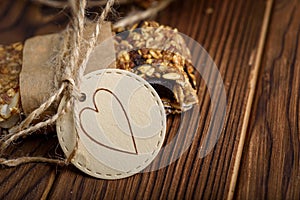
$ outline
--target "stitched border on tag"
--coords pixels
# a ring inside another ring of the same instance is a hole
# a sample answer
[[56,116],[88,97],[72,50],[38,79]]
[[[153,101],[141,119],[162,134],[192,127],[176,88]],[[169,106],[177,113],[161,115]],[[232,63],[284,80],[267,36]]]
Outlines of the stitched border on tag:
[[[111,74],[113,73],[123,75],[135,80],[149,92],[157,105],[158,106],[161,120],[161,126],[155,148],[151,153],[151,158],[148,158],[140,164],[134,168],[126,172],[120,173],[105,173],[95,170],[93,170],[84,164],[76,160],[72,160],[72,163],[78,168],[84,172],[97,178],[112,179],[125,178],[139,172],[136,170],[141,170],[145,168],[154,160],[160,149],[163,143],[165,137],[166,129],[166,117],[163,109],[164,109],[163,105],[158,95],[151,85],[143,79],[137,75],[130,72],[124,70],[114,69],[106,69],[104,70],[95,71],[84,76],[88,79],[98,76],[103,75],[103,73],[107,74]],[[62,133],[65,131],[63,127],[64,123],[62,123],[63,119],[64,118],[60,118],[57,122],[57,129],[59,141],[65,154],[69,155],[72,150],[68,146],[64,137]],[[92,156],[96,160],[101,163],[100,161],[95,158],[92,154],[85,149],[87,157]],[[73,130],[67,130],[73,133]],[[79,140],[78,142],[83,142]],[[60,106],[59,110],[62,107]],[[64,103],[62,100],[62,104]]]

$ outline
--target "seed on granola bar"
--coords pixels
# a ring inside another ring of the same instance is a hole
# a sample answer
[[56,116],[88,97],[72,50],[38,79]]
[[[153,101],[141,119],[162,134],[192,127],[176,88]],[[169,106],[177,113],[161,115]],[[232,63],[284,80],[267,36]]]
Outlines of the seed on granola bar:
[[171,80],[176,80],[180,79],[181,75],[180,77],[180,74],[172,72],[170,73],[169,73],[162,75],[163,78]]

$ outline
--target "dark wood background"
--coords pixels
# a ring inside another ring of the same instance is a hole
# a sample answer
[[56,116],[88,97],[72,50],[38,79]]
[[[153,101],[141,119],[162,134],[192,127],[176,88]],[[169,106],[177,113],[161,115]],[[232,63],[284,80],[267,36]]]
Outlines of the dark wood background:
[[[197,133],[191,146],[176,162],[158,171],[147,173],[141,173],[125,179],[113,181],[99,180],[87,176],[72,166],[62,167],[45,164],[28,164],[13,168],[0,168],[0,199],[38,199],[42,198],[57,199],[180,199],[226,199],[232,191],[235,199],[300,199],[300,58],[300,0],[275,0],[270,17],[257,81],[244,145],[242,150],[239,146],[244,120],[246,106],[249,98],[249,81],[253,79],[254,60],[258,57],[257,49],[266,7],[266,0],[249,1],[231,0],[177,0],[155,18],[158,22],[177,28],[183,33],[198,41],[208,52],[215,62],[224,81],[228,104],[221,136],[215,148],[203,159],[198,158],[198,151],[211,119],[211,108],[209,96],[205,83],[201,80],[198,89],[201,112],[193,119],[197,124]],[[24,40],[35,35],[50,33],[63,29],[69,18],[67,12],[35,4],[25,0],[0,0],[0,43],[5,44]],[[54,131],[43,130],[45,134],[30,137],[13,145],[6,153],[12,158],[25,155],[55,157],[62,155]],[[166,144],[173,139],[180,122],[180,115],[168,117],[168,128]],[[243,151],[236,182],[233,176],[237,152]],[[176,142],[179,146],[185,144],[185,139],[179,137]]]

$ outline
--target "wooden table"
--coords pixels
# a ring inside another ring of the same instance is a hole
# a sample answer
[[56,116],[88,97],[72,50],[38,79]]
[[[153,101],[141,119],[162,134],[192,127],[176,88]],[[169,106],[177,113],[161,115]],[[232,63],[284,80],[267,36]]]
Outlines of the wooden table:
[[[198,89],[201,110],[197,119],[197,133],[190,147],[177,161],[162,169],[148,173],[141,173],[125,179],[115,181],[97,180],[82,173],[73,166],[61,167],[45,164],[27,164],[13,168],[0,168],[0,199],[38,199],[42,198],[57,199],[178,199],[186,198],[205,199],[300,199],[300,29],[300,0],[275,0],[272,4],[270,0],[245,1],[233,0],[186,0],[179,0],[174,2],[157,16],[156,20],[160,23],[176,27],[183,33],[198,41],[208,52],[215,62],[221,74],[225,86],[227,101],[224,123],[218,143],[208,155],[199,159],[198,152],[204,136],[208,130],[209,123],[212,118],[209,94],[204,82],[200,81]],[[31,36],[54,32],[64,27],[66,23],[66,15],[58,10],[42,7],[25,0],[10,1],[2,0],[0,4],[0,43],[23,41]],[[46,134],[30,137],[13,145],[8,151],[12,158],[27,155],[35,156],[40,155],[54,157],[62,154],[54,131],[43,130]],[[180,119],[180,115],[168,117],[169,126],[166,144],[173,139]],[[179,140],[177,145],[184,145],[185,140]],[[53,22],[51,13],[57,13]]]

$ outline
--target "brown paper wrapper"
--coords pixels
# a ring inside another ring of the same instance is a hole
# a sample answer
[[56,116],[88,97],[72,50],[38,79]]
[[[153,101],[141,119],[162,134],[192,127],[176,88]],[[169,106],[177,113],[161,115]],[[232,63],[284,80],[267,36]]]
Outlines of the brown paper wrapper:
[[[55,59],[63,42],[65,32],[41,36],[28,39],[25,43],[23,53],[23,66],[20,75],[20,90],[22,106],[25,115],[29,114],[47,100],[51,96],[55,93],[61,84],[61,80],[57,80],[57,73],[59,73],[55,64]],[[115,60],[114,46],[112,38],[113,34],[111,30],[111,24],[107,21],[102,27],[97,41],[98,45],[89,58],[85,72],[86,73],[105,68],[115,68],[115,63],[110,63],[111,60]],[[44,113],[43,117],[56,113],[59,102],[56,102]],[[91,35],[95,24],[90,23],[85,30],[84,36],[87,40]],[[105,45],[102,45],[104,40]]]

